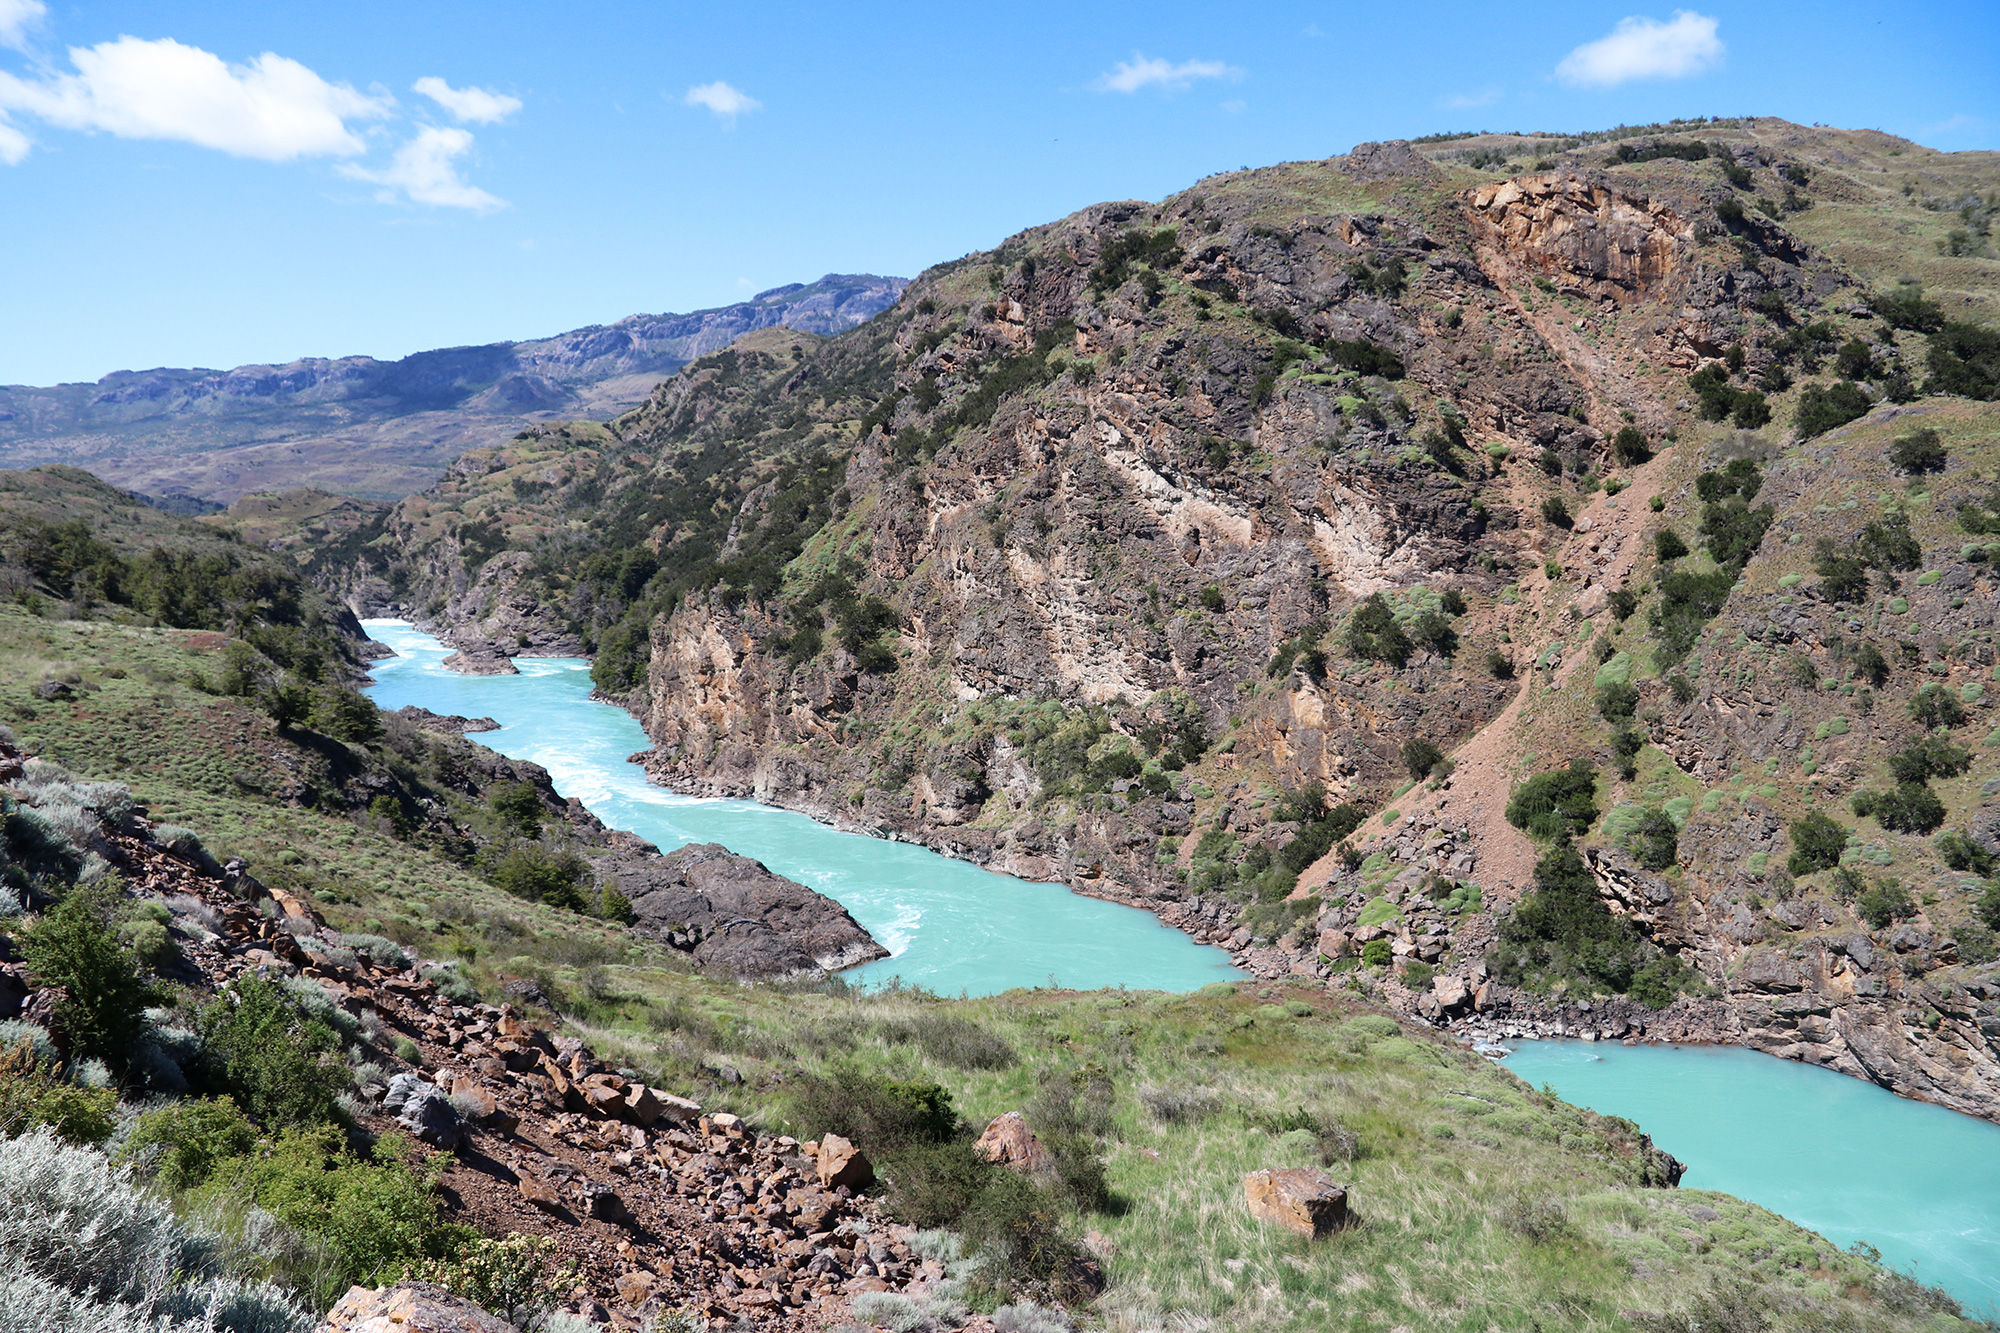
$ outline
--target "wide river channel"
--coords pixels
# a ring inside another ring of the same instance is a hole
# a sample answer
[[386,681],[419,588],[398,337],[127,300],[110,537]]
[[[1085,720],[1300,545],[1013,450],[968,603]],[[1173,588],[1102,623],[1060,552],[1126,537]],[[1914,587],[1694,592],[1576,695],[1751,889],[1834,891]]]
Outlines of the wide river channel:
[[[691,798],[652,785],[627,756],[649,746],[640,724],[623,710],[591,700],[587,661],[521,657],[518,676],[469,677],[442,668],[446,647],[401,621],[370,620],[367,631],[399,654],[374,665],[370,694],[384,709],[416,704],[438,713],[493,718],[503,726],[473,738],[504,754],[541,763],[562,795],[577,797],[609,826],[631,831],[668,850],[692,842],[719,842],[841,902],[893,955],[846,974],[863,985],[898,979],[944,994],[982,995],[1027,986],[1125,987],[1181,991],[1242,976],[1221,950],[1195,943],[1144,912],[983,870],[911,845],[836,831],[805,816],[745,801]],[[1549,1041],[1521,1043],[1505,1063],[1531,1084],[1549,1084],[1571,1102],[1634,1120],[1689,1167],[1683,1186],[1719,1190],[1755,1201],[1844,1245],[1865,1241],[1895,1264],[1989,1317],[2000,1311],[2000,1126],[1904,1099],[1858,1080],[1737,1048],[1641,1047]]]

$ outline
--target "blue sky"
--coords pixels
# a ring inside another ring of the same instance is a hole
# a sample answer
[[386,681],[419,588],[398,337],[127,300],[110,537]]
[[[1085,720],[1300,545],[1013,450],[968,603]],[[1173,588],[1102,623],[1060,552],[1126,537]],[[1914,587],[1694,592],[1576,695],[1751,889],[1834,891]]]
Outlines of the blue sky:
[[1726,4],[1358,5],[1027,4],[1013,6],[426,3],[174,4],[0,0],[0,384],[94,379],[113,369],[271,361],[539,336],[640,311],[691,310],[832,270],[910,274],[1101,199],[1162,197],[1213,171],[1341,153],[1356,142],[1455,129],[1585,129],[1683,116],[1753,114],[1888,130],[1946,150],[2000,147],[2000,4]]

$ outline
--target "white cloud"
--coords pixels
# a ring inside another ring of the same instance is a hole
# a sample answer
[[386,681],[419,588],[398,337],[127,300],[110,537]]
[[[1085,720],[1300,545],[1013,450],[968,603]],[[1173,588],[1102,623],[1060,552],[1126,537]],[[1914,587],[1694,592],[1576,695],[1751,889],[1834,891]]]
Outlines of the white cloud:
[[16,165],[25,159],[31,148],[31,141],[18,130],[0,120],[0,162],[9,165]]
[[1624,17],[1609,35],[1577,47],[1556,67],[1556,79],[1573,87],[1610,87],[1639,78],[1683,78],[1706,71],[1720,62],[1726,49],[1717,36],[1718,19],[1681,9],[1667,22],[1641,17]]
[[394,202],[399,192],[414,203],[484,212],[504,207],[505,202],[461,179],[454,161],[472,148],[473,135],[465,129],[426,127],[396,151],[389,168],[375,172],[352,164],[339,168],[345,176],[387,187],[377,195],[383,202]]
[[343,84],[329,83],[301,63],[267,52],[245,65],[230,66],[212,53],[167,39],[149,41],[126,36],[88,48],[71,48],[69,55],[77,73],[27,79],[0,72],[0,110],[26,114],[62,128],[106,132],[122,138],[182,141],[240,156],[278,162],[304,156],[354,156],[366,148],[347,121],[388,115],[393,99],[368,97]]
[[1468,109],[1493,105],[1503,97],[1503,90],[1497,86],[1490,86],[1477,92],[1451,95],[1440,99],[1440,106],[1449,109]]
[[711,83],[691,87],[682,100],[685,105],[705,107],[726,122],[733,122],[738,115],[759,109],[762,103],[725,82],[719,80]]
[[1158,87],[1171,91],[1185,90],[1194,80],[1213,79],[1241,79],[1244,71],[1220,61],[1190,60],[1176,65],[1162,59],[1147,57],[1137,53],[1130,62],[1121,62],[1109,73],[1101,76],[1092,86],[1099,91],[1133,94],[1146,87]]
[[47,12],[43,0],[0,0],[0,46],[26,50],[26,30],[38,25]]
[[416,92],[435,101],[461,123],[497,123],[521,108],[523,103],[517,98],[476,87],[454,89],[441,77],[428,76],[418,79],[413,87]]

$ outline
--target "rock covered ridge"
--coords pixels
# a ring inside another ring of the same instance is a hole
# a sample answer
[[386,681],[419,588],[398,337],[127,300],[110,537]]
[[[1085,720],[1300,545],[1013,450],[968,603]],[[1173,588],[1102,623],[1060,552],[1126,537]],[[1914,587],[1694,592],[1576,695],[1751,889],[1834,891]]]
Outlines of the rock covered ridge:
[[[398,965],[380,946],[358,954],[299,897],[261,884],[237,861],[219,869],[196,845],[159,846],[142,816],[97,840],[132,895],[164,905],[178,945],[177,981],[212,993],[246,974],[310,981],[331,1004],[367,1022],[381,1076],[362,1088],[357,1124],[370,1134],[404,1131],[431,1150],[455,1154],[440,1186],[454,1214],[490,1233],[554,1237],[560,1259],[577,1267],[570,1309],[599,1324],[642,1328],[658,1312],[688,1309],[747,1328],[819,1329],[862,1292],[899,1291],[944,1277],[944,1269],[915,1250],[913,1229],[890,1224],[868,1193],[873,1171],[851,1145],[831,1136],[825,1145],[757,1133],[737,1118],[635,1078],[598,1058],[584,1041],[523,1017],[513,1006],[458,1002],[448,995],[451,966],[404,954]],[[331,1329],[387,1328],[421,1315],[436,1329],[511,1328],[435,1291],[373,1294],[357,1288],[328,1318]],[[60,992],[41,989],[21,964],[0,959],[0,1019],[22,1017],[48,1027],[61,1048]],[[740,883],[762,868],[714,848],[699,848],[676,864],[687,875],[691,858]],[[24,760],[9,747],[0,756],[0,784],[20,780]],[[751,975],[775,975],[753,960]]]

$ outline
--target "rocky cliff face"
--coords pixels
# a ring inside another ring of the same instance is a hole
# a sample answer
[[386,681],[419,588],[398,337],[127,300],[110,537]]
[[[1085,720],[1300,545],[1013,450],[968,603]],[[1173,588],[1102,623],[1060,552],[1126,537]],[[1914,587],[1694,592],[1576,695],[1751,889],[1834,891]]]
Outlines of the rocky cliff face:
[[[578,633],[601,659],[638,625],[648,654],[628,700],[647,722],[655,777],[685,790],[753,796],[1021,874],[1149,905],[1259,972],[1373,987],[1437,1022],[1751,1043],[1990,1117],[1999,993],[1975,875],[1951,870],[1928,834],[1879,830],[1845,806],[1922,727],[1855,728],[1858,644],[1877,641],[1895,661],[1865,693],[1899,718],[1922,683],[1952,690],[1982,735],[1991,565],[1954,518],[1989,465],[1989,409],[1937,399],[1920,421],[1883,408],[1843,436],[1795,425],[1804,390],[1831,392],[1833,350],[1874,399],[1912,396],[1925,338],[1874,315],[1879,245],[1918,208],[1870,173],[1906,151],[1885,139],[1746,122],[1701,128],[1703,157],[1671,134],[1638,139],[1624,162],[1585,141],[1362,146],[1346,157],[1216,177],[1159,204],[1104,204],[924,275],[869,329],[782,357],[746,399],[735,363],[690,366],[561,484],[574,496],[700,473],[716,554],[676,563],[703,521],[683,499],[651,504],[643,545],[665,568],[619,598],[609,578],[523,570],[511,595],[523,620]],[[1589,853],[1603,903],[1690,979],[1669,1002],[1504,985],[1484,961],[1545,851],[1504,817],[1522,782],[1577,758],[1597,768]],[[1801,584],[1818,538],[1849,544],[1866,517],[1908,515],[1920,555],[1864,612]],[[1935,784],[1946,826],[1989,839],[1991,750],[1974,747],[1970,769]],[[1791,823],[1830,809],[1854,834],[1840,870],[1786,875]],[[1771,513],[1731,539],[1701,475],[1754,463]],[[1930,423],[1953,460],[1934,485],[1894,472],[1884,456],[1893,435]],[[1678,843],[1670,865],[1647,871],[1634,859],[1633,827],[1663,810]],[[773,470],[803,431],[821,459],[839,450],[838,487]],[[1871,927],[1892,864],[1909,907]],[[1490,173],[1465,166],[1474,152],[1533,159]],[[1661,553],[1661,528],[1698,552],[1686,566]],[[762,442],[728,464],[731,438]]]

